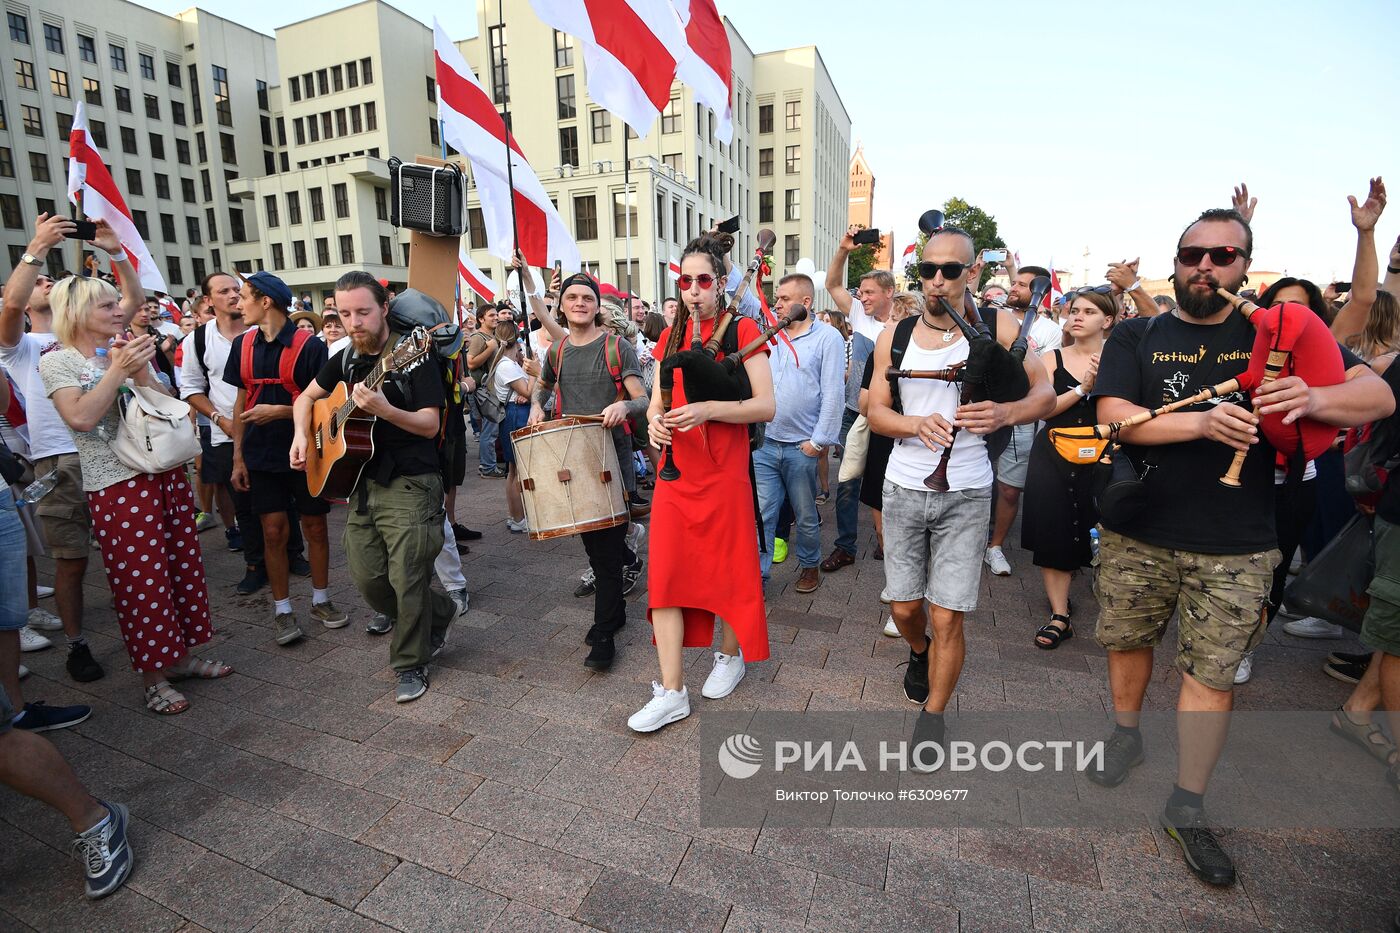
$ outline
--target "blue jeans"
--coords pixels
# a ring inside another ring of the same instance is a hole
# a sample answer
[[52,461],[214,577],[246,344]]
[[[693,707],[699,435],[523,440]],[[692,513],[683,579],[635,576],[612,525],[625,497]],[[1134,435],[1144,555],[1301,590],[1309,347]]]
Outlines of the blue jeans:
[[500,424],[484,418],[478,438],[480,470],[491,471],[497,468],[495,446]]
[[0,631],[13,631],[22,628],[26,624],[28,611],[27,578],[27,546],[25,530],[17,512],[13,490],[7,488],[0,492]]
[[[861,477],[838,483],[836,497],[837,535],[834,546],[852,555],[856,555],[860,503],[859,496],[861,485]],[[853,409],[844,408],[841,432],[841,443],[845,444],[845,439],[859,413]]]
[[762,448],[752,454],[758,497],[764,525],[765,549],[760,556],[762,577],[767,580],[772,568],[772,547],[778,514],[785,500],[791,504],[795,517],[795,551],[800,569],[816,568],[820,561],[820,536],[815,498],[817,459],[802,452],[799,444],[767,440]]

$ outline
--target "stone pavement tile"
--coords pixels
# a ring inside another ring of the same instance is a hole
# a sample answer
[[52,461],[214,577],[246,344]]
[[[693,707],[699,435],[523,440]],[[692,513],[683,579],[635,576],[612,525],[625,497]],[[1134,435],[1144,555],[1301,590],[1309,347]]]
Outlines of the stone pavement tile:
[[832,669],[816,669],[787,662],[783,662],[773,680],[775,685],[808,690],[814,693],[857,700],[861,697],[865,679],[864,673]]
[[239,704],[258,713],[287,721],[315,731],[328,733],[354,741],[360,741],[382,728],[389,720],[387,716],[304,692],[270,685],[263,690],[252,692],[238,699]]
[[309,679],[306,661],[292,659],[280,653],[274,654],[235,644],[227,644],[219,647],[219,659],[233,666],[237,673],[266,683],[295,688]]
[[755,845],[754,854],[777,861],[813,870],[821,874],[858,883],[868,888],[881,889],[885,883],[890,844],[866,835],[850,834],[825,828],[799,828],[766,826],[761,832]]
[[817,614],[801,610],[776,606],[771,606],[768,611],[768,622],[783,625],[790,625],[804,631],[819,631],[831,633],[839,631],[841,627],[841,620],[838,616]]
[[633,739],[612,732],[575,723],[547,722],[530,737],[529,745],[531,750],[547,753],[560,757],[585,761],[590,763],[610,766],[616,764],[633,744]]
[[555,844],[555,848],[587,860],[662,883],[669,883],[692,841],[687,837],[671,831],[585,807]]
[[[508,677],[520,663],[519,659],[482,648],[473,648],[468,650],[456,649],[441,656],[436,663],[439,669],[448,668],[479,673],[499,677]],[[478,598],[474,594],[472,600],[474,606]]]
[[[5,880],[0,886],[0,909],[33,927],[43,929],[45,917],[54,910],[56,899],[71,900],[82,897],[83,883],[81,868],[54,848],[20,829],[0,823],[0,878]],[[0,800],[7,804],[18,795],[6,788]],[[68,836],[46,834],[46,838],[59,842]]]
[[317,897],[297,891],[253,929],[252,933],[390,933],[390,928]]
[[508,899],[405,861],[359,904],[357,912],[400,929],[436,933],[457,933],[484,929],[505,911]]
[[233,724],[219,736],[220,740],[249,752],[280,761],[320,734],[282,720],[244,711],[241,719]]
[[388,647],[382,640],[365,636],[362,647],[340,646],[334,647],[321,655],[313,662],[315,666],[328,668],[345,673],[369,677],[389,667]]
[[396,804],[391,799],[314,775],[308,775],[305,781],[274,809],[277,813],[344,837],[354,838],[374,824]]
[[395,760],[390,753],[368,746],[329,735],[321,735],[303,745],[284,760],[286,764],[353,786],[362,786]]
[[1400,850],[1400,830],[1319,830],[1306,835],[1298,834],[1284,842],[1298,868],[1300,877],[1308,883],[1361,893],[1400,904],[1400,872],[1396,871],[1397,854]]
[[666,734],[673,726],[661,732],[639,737],[615,767],[617,771],[623,771],[653,780],[660,780],[663,776],[686,773],[698,774],[700,765],[700,755],[698,750],[690,747],[679,747],[674,744],[660,741],[657,737]]
[[477,735],[468,742],[446,762],[447,766],[466,772],[528,789],[536,788],[560,760],[557,756],[512,744],[487,735]]
[[513,710],[544,717],[549,720],[584,724],[597,726],[606,704],[593,698],[581,699],[578,694],[545,687],[530,687],[529,692],[512,705]]
[[815,872],[784,864],[730,848],[696,840],[687,852],[673,882],[676,887],[704,895],[723,902],[766,910],[779,910],[787,912],[803,909],[811,898],[816,878]]
[[1092,840],[1093,834],[1068,830],[1020,828],[1013,830],[964,829],[958,831],[958,856],[962,859],[1031,874],[1058,881],[1100,887]]
[[430,689],[428,693],[412,703],[398,704],[391,692],[387,692],[387,685],[381,685],[380,695],[369,703],[369,709],[396,717],[401,720],[406,719],[433,725],[441,725],[457,714],[465,704],[462,700],[438,690],[435,677],[430,676]]
[[308,893],[351,909],[400,863],[394,856],[319,830],[310,830],[305,837],[291,841],[271,854],[258,867],[265,874],[286,882]]
[[1186,930],[1192,933],[1260,933],[1266,928],[1254,922],[1234,917],[1221,917],[1209,908],[1182,908],[1180,911]]
[[[526,657],[511,672],[511,677],[524,684],[548,687],[555,689],[577,689],[593,676],[592,672],[580,664],[566,664],[530,657]],[[558,657],[558,648],[550,650],[551,657]]]
[[492,836],[489,831],[407,803],[400,803],[377,823],[358,838],[361,843],[441,873],[456,876]]
[[634,819],[638,814],[658,782],[654,779],[632,771],[624,772],[574,759],[562,759],[536,789],[543,794]]
[[365,790],[411,803],[441,814],[451,814],[481,782],[482,778],[446,766],[411,758],[398,758],[366,783]]
[[489,933],[584,933],[591,928],[553,913],[534,907],[522,901],[512,901],[507,909],[489,928]]
[[462,880],[564,916],[572,915],[583,901],[593,883],[602,872],[602,868],[594,863],[517,839],[498,834],[488,841],[459,875]]
[[154,901],[138,893],[128,885],[96,904],[83,897],[68,897],[57,901],[52,911],[45,916],[41,929],[49,933],[60,931],[85,931],[97,929],[120,931],[130,930],[145,933],[162,933],[166,931],[183,931],[187,925],[183,917]]
[[205,697],[196,696],[190,686],[191,682],[185,682],[176,686],[190,701],[189,709],[179,715],[178,728],[209,738],[218,738],[229,728],[245,720],[250,715],[244,710],[222,702]]
[[682,930],[692,933],[722,930],[729,909],[726,905],[701,895],[696,895],[625,872],[609,869],[599,876],[574,916],[586,924],[616,933],[652,933],[663,930]]
[[1120,933],[1125,930],[1140,931],[1181,931],[1185,926],[1179,911],[1171,905],[1152,899],[1141,899],[1101,891],[1087,887],[1031,877],[1029,887],[1032,913],[1036,931],[1072,931],[1076,933]]
[[237,863],[210,852],[182,871],[152,879],[146,895],[166,907],[215,933],[248,930],[294,892],[290,887]]
[[476,701],[466,701],[462,708],[441,725],[449,729],[477,736],[485,735],[516,745],[522,744],[547,721],[545,718]]
[[759,816],[755,814],[752,826],[727,827],[701,826],[698,798],[693,781],[663,781],[658,784],[638,816],[638,820],[660,826],[696,839],[703,839],[746,852],[751,852],[759,834]]
[[540,844],[551,845],[559,838],[581,809],[575,804],[557,800],[488,779],[480,785],[452,815],[475,825]]
[[280,803],[311,775],[267,758],[228,748],[227,753],[207,763],[204,773],[197,779],[222,792],[264,807],[273,807]]
[[0,922],[3,922],[3,928],[7,930],[11,930],[15,933],[39,933],[36,929],[28,924],[22,922],[18,918],[6,911],[0,909]]
[[922,849],[895,841],[891,846],[889,866],[885,889],[890,892],[955,907],[960,911],[965,929],[997,929],[1005,925],[1029,926],[1030,912],[1025,873],[928,855]]
[[[249,867],[257,868],[263,859],[289,842],[304,839],[310,831],[306,826],[231,796],[222,796],[208,808],[171,823],[169,830],[181,837]],[[141,851],[149,848],[142,844]]]
[[[1302,884],[1264,876],[1249,879],[1249,895],[1259,921],[1267,928],[1298,931],[1323,930],[1369,930],[1390,931],[1386,924],[1398,908],[1394,900],[1312,884]],[[1393,856],[1389,867],[1394,868]]]
[[471,737],[456,731],[406,720],[395,720],[365,740],[363,744],[396,754],[438,763],[446,761]]
[[890,894],[847,881],[818,875],[807,919],[808,926],[815,929],[859,933],[877,929],[883,933],[938,931],[955,931],[959,930],[959,912],[952,908],[904,896]]
[[724,927],[724,933],[800,933],[810,928],[805,924],[806,910],[802,909],[790,913],[761,910],[734,905],[731,909]]
[[[378,701],[388,698],[392,702],[393,683],[381,674],[366,676],[337,671],[326,671],[318,680],[301,685],[306,692],[334,701],[356,707],[370,707]],[[390,716],[395,713],[379,707],[374,707],[376,711]]]
[[1197,879],[1188,869],[1175,842],[1160,858],[1126,854],[1106,854],[1096,859],[1103,891],[1185,907],[1208,907],[1218,915],[1256,919],[1254,908],[1247,893],[1238,885],[1227,887],[1210,886]]

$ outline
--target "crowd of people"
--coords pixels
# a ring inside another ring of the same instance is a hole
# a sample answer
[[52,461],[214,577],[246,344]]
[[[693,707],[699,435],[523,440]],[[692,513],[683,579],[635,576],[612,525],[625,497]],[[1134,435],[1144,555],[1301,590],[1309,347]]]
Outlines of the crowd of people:
[[[846,288],[855,228],[842,239],[821,284],[835,309],[818,313],[818,282],[795,271],[773,281],[771,311],[734,255],[733,236],[712,229],[685,247],[674,297],[655,309],[638,297],[608,294],[586,273],[541,279],[517,256],[523,301],[471,305],[453,359],[386,375],[381,365],[407,335],[396,311],[433,300],[350,271],[319,310],[272,273],[212,273],[169,321],[166,302],[148,298],[113,232],[101,224],[92,246],[106,252],[120,290],[100,275],[45,276],[45,259],[73,230],[67,218],[40,216],[26,254],[5,284],[0,322],[2,452],[24,470],[0,489],[0,729],[0,780],[60,808],[74,826],[93,898],[115,891],[132,865],[123,806],[94,799],[40,732],[81,723],[92,711],[25,699],[20,655],[64,633],[68,673],[80,683],[105,676],[84,640],[82,584],[92,543],[101,554],[120,634],[153,716],[187,711],[179,679],[229,677],[233,667],[203,653],[215,632],[199,536],[218,527],[247,564],[239,593],[270,592],[269,625],[279,646],[351,619],[329,596],[329,500],[311,481],[316,405],[344,386],[357,413],[373,418],[374,451],[347,495],[344,549],[374,635],[388,635],[398,703],[422,697],[451,625],[470,606],[460,558],[480,536],[454,515],[474,435],[479,476],[502,481],[507,532],[533,531],[526,478],[511,435],[564,415],[595,419],[616,450],[624,514],[578,535],[588,562],[574,594],[594,600],[585,666],[602,673],[614,665],[628,597],[644,580],[659,675],[627,726],[650,733],[691,715],[682,648],[714,648],[701,696],[716,701],[740,688],[748,664],[769,658],[765,595],[786,584],[806,595],[861,559],[861,504],[871,510],[871,560],[883,562],[884,635],[909,643],[902,691],[917,708],[909,767],[927,769],[926,749],[948,742],[947,712],[964,664],[964,618],[978,606],[983,573],[1012,574],[1005,548],[1020,513],[1021,542],[1043,579],[1048,621],[1027,626],[1027,642],[1055,651],[1087,620],[1106,654],[1115,725],[1090,781],[1117,787],[1145,757],[1139,719],[1157,648],[1174,617],[1179,712],[1227,713],[1276,614],[1290,636],[1338,639],[1339,625],[1291,611],[1284,597],[1291,563],[1314,559],[1358,509],[1374,519],[1375,577],[1360,637],[1368,653],[1330,657],[1326,672],[1356,685],[1331,728],[1375,757],[1400,792],[1396,746],[1373,714],[1389,710],[1392,735],[1400,719],[1400,482],[1359,503],[1346,492],[1339,448],[1306,462],[1260,430],[1268,416],[1352,429],[1394,421],[1400,345],[1400,240],[1381,279],[1373,231],[1386,203],[1380,178],[1350,210],[1358,241],[1354,280],[1344,288],[1288,277],[1249,293],[1255,202],[1240,188],[1231,207],[1207,209],[1184,227],[1174,257],[1173,297],[1148,295],[1131,260],[1110,265],[1105,280],[1041,305],[1036,286],[1051,270],[1005,261],[1006,284],[976,289],[990,271],[971,234],[950,225],[932,231],[917,261],[918,291],[898,291],[892,273],[876,269]],[[1141,414],[1241,376],[1249,364],[1256,328],[1223,292],[1319,317],[1336,340],[1346,378],[1321,386],[1292,375],[1145,419]],[[1177,780],[1160,818],[1193,873],[1210,884],[1233,884],[1234,867],[1206,817],[1204,797],[1226,735],[1190,725],[1183,716]],[[118,443],[130,398],[148,391],[187,401],[199,440],[197,463],[151,472],[134,467]],[[1058,453],[1050,432],[1112,424],[1106,458],[1081,464]],[[40,609],[34,554],[53,558],[56,617]],[[1071,605],[1071,580],[1091,571],[1098,610]],[[834,487],[835,546],[822,557],[821,512]],[[1125,467],[1135,490],[1131,508],[1106,504]],[[296,577],[311,579],[307,617],[292,608]]]

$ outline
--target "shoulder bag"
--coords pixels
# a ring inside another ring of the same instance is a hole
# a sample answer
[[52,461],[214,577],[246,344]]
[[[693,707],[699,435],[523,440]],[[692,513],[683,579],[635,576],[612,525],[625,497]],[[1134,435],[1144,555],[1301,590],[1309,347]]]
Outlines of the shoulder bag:
[[190,461],[201,452],[197,431],[189,416],[191,408],[187,403],[152,388],[128,385],[129,392],[122,391],[118,403],[121,415],[115,437],[110,442],[110,448],[119,461],[138,472],[154,474],[167,471]]

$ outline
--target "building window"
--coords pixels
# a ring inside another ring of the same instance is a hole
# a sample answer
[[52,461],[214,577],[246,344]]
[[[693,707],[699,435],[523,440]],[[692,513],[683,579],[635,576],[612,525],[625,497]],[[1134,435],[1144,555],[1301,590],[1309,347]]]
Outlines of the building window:
[[377,221],[388,222],[389,218],[388,191],[384,188],[376,187],[374,191]]
[[289,78],[290,97],[293,102],[299,102],[301,99],[301,89],[299,76],[294,75]]
[[484,215],[481,208],[468,208],[468,229],[470,249],[477,250],[487,248],[487,237],[484,222]]
[[555,54],[555,68],[571,67],[574,62],[574,43],[572,35],[556,30],[554,32]]
[[341,235],[339,238],[339,246],[340,262],[343,264],[355,263],[353,240],[353,235]]
[[785,235],[785,265],[790,268],[794,267],[799,262],[800,256],[800,238],[796,235]]
[[147,117],[151,119],[160,119],[159,100],[156,96],[147,94],[144,98],[145,112]]
[[299,117],[293,120],[293,134],[296,145],[300,146],[305,145],[306,141],[303,119]]
[[11,194],[0,194],[0,219],[6,229],[23,229],[23,224],[18,197]]
[[[436,83],[434,77],[428,76],[426,79],[426,91],[427,101],[431,104],[437,103],[436,88]],[[339,90],[339,86],[335,89]],[[337,67],[337,74],[339,70]]]
[[785,194],[785,210],[784,212],[786,221],[800,221],[800,189],[786,189]]
[[611,120],[609,112],[601,109],[590,110],[592,141],[595,144],[609,143],[611,138]]
[[149,80],[155,80],[155,70],[153,57],[144,53],[138,53],[138,63],[140,72],[142,77]]
[[167,263],[169,275],[169,284],[172,288],[183,280],[180,258],[177,256],[168,256]]
[[361,113],[361,109],[359,105],[354,105],[349,108],[350,128],[351,133],[356,134],[363,132],[363,127]]
[[683,153],[669,153],[662,156],[662,162],[678,175],[683,173]]
[[774,105],[770,104],[759,104],[759,134],[773,133]]
[[202,104],[197,69],[195,64],[188,65],[191,106],[194,123],[198,125],[202,123]]
[[90,105],[101,106],[102,103],[101,98],[100,81],[90,78],[83,78],[84,101]]
[[196,217],[186,217],[188,239],[191,245],[201,245],[202,241],[199,219]]
[[225,163],[235,165],[237,164],[237,158],[234,135],[226,133],[221,133],[220,138],[222,159]]
[[614,236],[620,238],[626,236],[629,230],[634,232],[638,230],[637,201],[636,191],[632,191],[625,197],[623,192],[618,191],[613,193],[614,209]]
[[338,183],[333,185],[333,198],[335,209],[335,216],[339,219],[347,219],[350,215],[350,207],[348,195],[348,185],[345,183]]
[[94,64],[97,62],[95,41],[94,37],[79,34],[77,38],[81,61]]
[[390,236],[380,236],[379,239],[381,257],[380,262],[384,265],[393,265],[392,245]]
[[191,156],[188,139],[176,139],[177,160],[180,164],[187,165],[191,164]]
[[774,150],[771,148],[760,148],[759,169],[759,173],[760,177],[767,177],[773,175],[773,162]]
[[268,87],[267,82],[259,79],[255,83],[257,103],[260,110],[269,110]]
[[284,269],[285,265],[284,245],[280,243],[273,243],[271,249],[272,267],[274,271],[279,271]]
[[321,135],[327,140],[333,139],[333,120],[331,111],[325,111],[320,114],[321,130]]
[[16,82],[19,88],[29,90],[36,90],[37,88],[33,63],[27,61],[16,59],[15,64]]
[[162,231],[162,235],[165,242],[170,243],[174,243],[177,239],[174,215],[162,213],[160,216]]
[[364,104],[365,128],[368,132],[373,132],[377,130],[377,110],[375,102],[369,101]]
[[194,281],[198,282],[202,282],[206,276],[206,264],[204,259],[197,257],[192,260],[192,276]]
[[786,174],[796,174],[800,173],[801,167],[801,149],[800,145],[790,145],[785,148],[785,170]]
[[348,128],[346,108],[339,108],[335,111],[336,133],[337,137],[342,137],[348,134]]
[[796,131],[801,129],[801,100],[789,101],[785,103],[785,127],[787,131]]
[[759,223],[772,223],[774,212],[774,200],[772,191],[761,191],[759,194]]
[[15,42],[27,45],[30,43],[29,32],[26,16],[12,12],[7,12],[7,17],[10,39]]
[[171,101],[171,119],[174,124],[181,126],[185,126],[187,122],[186,119],[186,113],[184,104],[176,101]]
[[143,239],[150,240],[146,211],[132,210],[132,222]]
[[436,148],[441,146],[440,140],[438,120],[434,117],[428,117],[430,144]]
[[159,198],[169,200],[171,196],[171,192],[169,180],[169,176],[165,174],[155,173],[154,175],[156,196]]
[[46,153],[32,152],[30,154],[31,176],[35,182],[50,182],[51,178]]
[[312,222],[323,222],[325,218],[323,195],[323,190],[319,186],[308,189],[309,204],[311,212]]
[[639,286],[639,260],[634,259],[629,262],[624,260],[618,260],[615,265],[616,275],[616,284],[623,289],[630,291]]
[[45,47],[49,52],[61,55],[64,54],[64,45],[61,27],[50,24],[44,24],[43,29],[45,41]]
[[61,140],[66,140],[70,138],[73,119],[72,115],[59,111],[54,113],[58,131],[58,138]]
[[265,150],[263,154],[264,160],[264,175],[270,175],[276,174],[276,160],[275,153],[269,150]]
[[197,199],[193,179],[183,178],[180,179],[182,192],[182,200],[186,203],[195,204]]
[[0,177],[11,178],[15,178],[12,153],[11,149],[4,147],[0,147]]
[[265,223],[268,228],[277,228],[280,223],[277,199],[275,195],[268,195],[264,197],[265,217]]
[[214,98],[215,98],[217,122],[221,125],[231,127],[232,121],[228,79],[226,68],[213,64],[212,69]]
[[572,74],[556,76],[557,112],[558,119],[571,119],[577,116],[574,76]]
[[127,188],[129,193],[139,196],[143,194],[143,185],[142,176],[139,170],[128,168],[126,171]]
[[109,53],[111,66],[114,71],[125,73],[127,69],[125,47],[113,44],[109,46]]
[[93,140],[99,148],[105,149],[107,145],[107,137],[105,125],[102,121],[92,120],[89,125],[90,133]]
[[490,66],[492,76],[493,102],[497,104],[508,104],[510,100],[508,67],[506,62],[507,36],[504,25],[490,26],[488,31],[489,39]]
[[276,131],[277,141],[276,145],[281,146],[286,146],[287,142],[285,123],[285,118],[279,115],[276,119]]
[[305,242],[299,240],[292,243],[293,249],[293,260],[295,268],[305,268],[307,264]]
[[676,133],[681,131],[681,102],[679,97],[672,97],[661,117],[661,129],[663,134]]
[[115,95],[116,107],[119,112],[127,113],[131,113],[131,101],[129,89],[119,86],[115,86]]
[[272,122],[269,116],[264,115],[260,117],[260,127],[261,137],[263,145],[268,146],[274,145],[272,134]]
[[575,230],[577,239],[581,241],[594,240],[598,239],[597,208],[595,195],[574,196]]
[[27,135],[38,137],[43,137],[41,112],[39,108],[28,105],[21,105],[22,124]]
[[348,88],[354,88],[359,85],[358,68],[357,62],[348,62],[344,65],[347,83]]
[[330,255],[328,238],[324,237],[315,238],[315,244],[317,264],[324,267],[330,265]]
[[299,196],[299,192],[292,191],[286,193],[288,220],[289,224],[294,225],[298,225],[302,223],[302,216]]
[[49,71],[49,76],[51,91],[55,96],[66,99],[70,98],[68,76],[67,72],[62,70],[51,68]]
[[176,62],[166,62],[167,74],[167,81],[170,86],[175,87],[181,87],[182,81],[180,67]]
[[371,58],[367,57],[360,60],[360,64],[361,80],[364,85],[369,85],[373,84],[373,74]]
[[578,136],[576,127],[571,126],[559,128],[560,160],[562,165],[570,165],[576,168],[579,167]]
[[201,170],[200,174],[202,187],[203,199],[206,203],[213,199],[213,194],[210,171],[206,170]]
[[[215,212],[213,208],[206,208],[205,213],[206,225],[207,225],[211,242],[219,239],[217,228]],[[219,265],[217,257],[214,264]]]
[[316,80],[319,95],[324,96],[330,93],[328,77],[328,69],[319,69],[316,73]]

